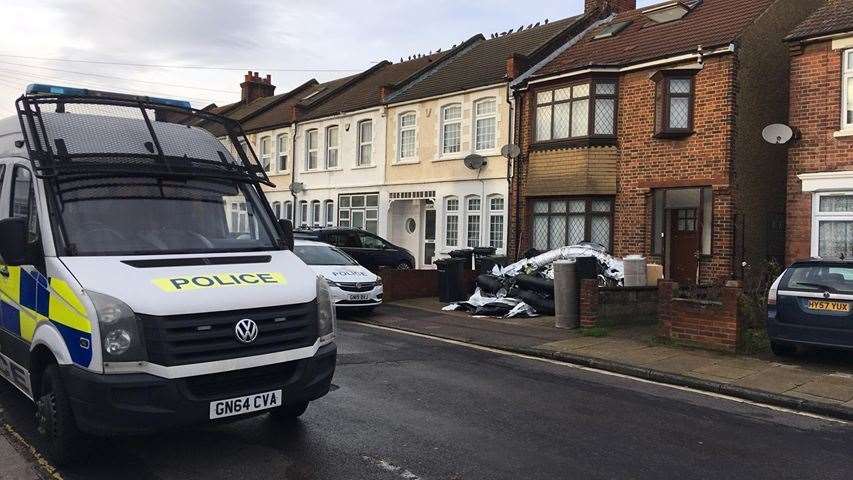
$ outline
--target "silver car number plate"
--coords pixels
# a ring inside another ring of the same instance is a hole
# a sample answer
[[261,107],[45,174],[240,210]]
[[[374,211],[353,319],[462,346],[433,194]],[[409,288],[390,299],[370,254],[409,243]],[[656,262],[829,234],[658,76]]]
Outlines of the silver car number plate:
[[282,405],[283,401],[282,390],[276,390],[252,395],[210,402],[210,419],[215,419],[237,415],[274,408]]

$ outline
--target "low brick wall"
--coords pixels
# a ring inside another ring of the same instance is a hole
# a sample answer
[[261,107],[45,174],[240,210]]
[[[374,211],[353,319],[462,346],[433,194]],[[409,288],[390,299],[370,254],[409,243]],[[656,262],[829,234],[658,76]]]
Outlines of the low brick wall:
[[653,324],[657,321],[659,296],[657,287],[599,287],[596,280],[581,280],[580,304],[579,308],[580,323],[582,327],[613,326]]
[[737,287],[720,287],[719,300],[703,300],[680,298],[678,283],[662,281],[659,284],[659,332],[662,337],[685,342],[712,349],[732,352],[736,351],[741,329],[741,324],[738,318],[738,297],[741,289]]
[[[384,301],[388,302],[416,298],[439,297],[439,274],[437,270],[407,270],[383,269],[378,272],[383,281],[384,287]],[[473,292],[475,282],[477,274],[472,271],[465,271],[463,279],[463,287],[468,295]]]

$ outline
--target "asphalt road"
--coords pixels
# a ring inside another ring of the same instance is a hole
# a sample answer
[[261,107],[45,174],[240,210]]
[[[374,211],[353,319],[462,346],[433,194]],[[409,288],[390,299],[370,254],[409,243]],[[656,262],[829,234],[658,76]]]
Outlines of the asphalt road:
[[[853,427],[817,419],[614,376],[458,346],[341,321],[339,366],[335,378],[336,390],[311,406],[301,422],[292,428],[278,427],[265,415],[229,424],[194,428],[145,437],[99,441],[88,463],[60,470],[64,479],[182,480],[189,479],[442,479],[699,478],[760,479],[853,478]],[[0,388],[1,416],[38,449],[28,401],[4,383]]]

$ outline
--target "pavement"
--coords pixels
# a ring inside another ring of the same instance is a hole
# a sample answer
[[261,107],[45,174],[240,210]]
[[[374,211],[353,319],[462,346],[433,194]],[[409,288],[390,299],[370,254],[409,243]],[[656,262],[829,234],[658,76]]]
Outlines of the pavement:
[[554,317],[539,317],[531,319],[509,319],[475,318],[464,312],[445,312],[440,309],[445,306],[432,297],[388,303],[377,309],[371,316],[354,320],[506,350],[558,359],[664,382],[677,384],[853,420],[853,354],[846,352],[814,351],[795,357],[782,359],[771,354],[741,355],[716,352],[667,344],[656,338],[654,326],[607,329],[605,337],[586,336],[582,331],[554,328]]
[[[503,352],[488,351],[341,320],[337,340],[340,350],[333,392],[313,404],[295,426],[278,425],[267,414],[227,423],[180,429],[151,436],[110,438],[96,443],[92,457],[77,466],[60,469],[53,478],[69,480],[136,480],[327,479],[430,480],[590,478],[681,479],[848,479],[853,467],[850,446],[853,428],[847,423],[777,410],[662,385]],[[38,451],[30,402],[10,386],[0,387],[0,404],[5,422]]]
[[0,479],[7,480],[40,480],[39,469],[31,460],[20,452],[15,446],[12,439],[0,434]]

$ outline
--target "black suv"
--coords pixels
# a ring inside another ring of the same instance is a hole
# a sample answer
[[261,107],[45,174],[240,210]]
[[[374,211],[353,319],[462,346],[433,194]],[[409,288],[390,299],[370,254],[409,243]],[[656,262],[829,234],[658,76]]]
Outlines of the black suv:
[[410,269],[415,267],[415,259],[410,252],[389,242],[374,234],[360,229],[341,227],[328,227],[324,228],[295,230],[294,234],[295,238],[320,241],[338,247],[357,260],[362,266],[375,271],[381,268]]

